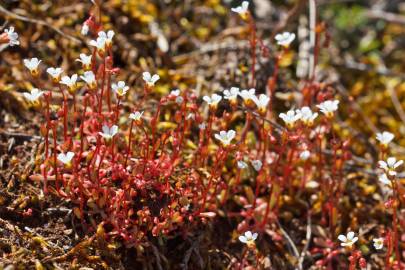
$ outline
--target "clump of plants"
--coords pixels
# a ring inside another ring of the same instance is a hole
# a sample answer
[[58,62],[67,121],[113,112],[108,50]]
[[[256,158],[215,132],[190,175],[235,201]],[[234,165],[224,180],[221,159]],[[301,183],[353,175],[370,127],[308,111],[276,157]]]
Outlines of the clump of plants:
[[[46,195],[53,194],[72,203],[74,214],[88,234],[100,230],[107,241],[118,241],[142,251],[154,237],[183,236],[222,215],[233,219],[240,242],[247,245],[239,259],[232,266],[239,269],[250,266],[259,268],[265,265],[265,256],[256,244],[267,233],[276,241],[291,241],[283,233],[274,233],[281,219],[289,219],[283,209],[299,201],[297,216],[318,216],[326,229],[328,241],[309,248],[309,252],[322,254],[315,264],[331,268],[332,263],[340,258],[347,256],[343,264],[352,269],[367,269],[366,256],[354,245],[359,239],[350,229],[347,235],[339,234],[349,228],[342,228],[339,222],[339,205],[346,188],[344,179],[346,161],[351,160],[350,139],[341,136],[335,122],[340,103],[331,87],[324,87],[313,79],[306,82],[303,91],[302,103],[282,113],[276,113],[273,102],[280,63],[287,56],[296,35],[286,32],[275,36],[278,47],[274,56],[274,70],[264,89],[256,89],[255,65],[257,57],[269,57],[269,50],[256,33],[255,21],[248,9],[248,2],[244,1],[241,6],[232,9],[247,23],[251,53],[250,85],[244,89],[234,87],[199,97],[191,88],[175,89],[164,95],[157,94],[155,88],[164,78],[145,70],[140,76],[144,86],[138,89],[118,79],[121,69],[115,65],[113,50],[115,32],[103,27],[97,16],[90,16],[83,25],[82,34],[88,37],[91,50],[82,53],[75,64],[77,73],[67,74],[59,67],[44,68],[41,60],[34,58],[23,60],[35,88],[23,94],[34,109],[42,113],[44,121],[41,126],[45,149],[38,160],[38,171],[30,178],[40,182]],[[396,179],[396,170],[403,163],[392,157],[378,163],[384,171],[379,180],[390,187],[391,193],[386,206],[392,214],[392,225],[383,236],[373,239],[375,249],[380,250],[387,244],[386,262],[387,269],[402,269],[402,262],[399,237],[404,221],[398,214],[402,202],[400,184]],[[381,159],[386,159],[389,143],[394,139],[391,133],[380,133],[377,138],[381,143]],[[17,37],[10,31],[0,36],[0,42],[17,45]],[[297,266],[302,269],[303,258],[297,253]]]

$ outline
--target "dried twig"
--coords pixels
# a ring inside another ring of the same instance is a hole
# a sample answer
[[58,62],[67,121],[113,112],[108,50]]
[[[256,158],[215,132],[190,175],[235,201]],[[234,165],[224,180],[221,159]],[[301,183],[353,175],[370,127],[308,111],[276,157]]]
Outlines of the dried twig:
[[[276,221],[279,227],[281,232],[287,241],[293,253],[293,256],[297,259],[298,263],[299,261],[300,256],[297,248],[295,244],[292,240],[288,234],[283,228],[277,219]],[[302,267],[302,265],[298,264],[298,269],[300,270],[304,269]]]
[[405,124],[405,113],[399,100],[395,90],[395,86],[388,85],[387,89],[390,95],[390,97],[394,106],[395,109],[402,122]]
[[297,1],[293,8],[290,10],[288,12],[284,20],[281,20],[276,26],[270,37],[270,40],[273,40],[276,34],[282,30],[294,19],[298,18],[299,13],[300,13],[305,6],[306,4],[306,0],[301,0]]
[[82,41],[72,36],[61,31],[61,30],[54,26],[42,20],[35,19],[26,17],[8,10],[1,5],[0,6],[0,12],[6,15],[11,17],[11,18],[19,20],[36,24],[45,26],[53,30],[57,33],[66,38],[78,44],[82,44]]
[[315,75],[316,58],[315,54],[316,54],[315,50],[316,44],[316,4],[315,0],[309,0],[309,20],[310,40],[309,38],[310,44],[310,48],[309,67],[308,79],[313,79]]
[[370,65],[368,65],[361,63],[356,62],[351,60],[342,62],[335,59],[333,59],[331,63],[333,65],[338,67],[342,67],[348,69],[360,71],[365,72],[371,72],[380,75],[395,77],[399,77],[400,78],[405,79],[405,74],[403,73],[399,73],[386,68],[385,66],[374,67]]
[[29,141],[33,139],[37,140],[41,140],[42,138],[39,136],[31,135],[23,133],[15,133],[9,132],[2,130],[0,130],[0,135],[3,135],[7,137],[16,138],[23,140],[27,140]]
[[365,13],[365,15],[366,17],[372,19],[378,19],[386,21],[390,23],[405,25],[405,16],[398,15],[393,13],[387,12],[380,10],[370,10]]
[[303,269],[303,264],[307,250],[308,250],[311,239],[312,233],[311,227],[312,227],[311,217],[311,213],[309,212],[307,215],[307,221],[306,238],[306,242],[304,247],[302,251],[298,260],[298,265],[299,269]]

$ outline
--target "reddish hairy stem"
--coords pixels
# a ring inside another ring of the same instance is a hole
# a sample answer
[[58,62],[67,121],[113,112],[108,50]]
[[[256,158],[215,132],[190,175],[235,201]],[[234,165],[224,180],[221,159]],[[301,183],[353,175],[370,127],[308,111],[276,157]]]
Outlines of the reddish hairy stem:
[[126,168],[128,159],[131,153],[131,149],[132,137],[132,132],[134,120],[132,120],[130,125],[129,140],[128,145],[128,149],[124,164],[125,169]]

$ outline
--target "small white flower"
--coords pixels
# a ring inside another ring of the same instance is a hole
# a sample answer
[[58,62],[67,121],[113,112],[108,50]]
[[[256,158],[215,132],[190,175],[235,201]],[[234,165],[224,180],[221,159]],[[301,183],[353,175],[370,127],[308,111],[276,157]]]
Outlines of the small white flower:
[[309,158],[311,154],[310,151],[306,150],[305,150],[301,152],[299,156],[301,160],[305,161],[309,159],[307,158]]
[[319,114],[315,112],[315,113],[308,107],[305,106],[300,109],[297,109],[296,112],[297,114],[301,114],[301,120],[304,124],[309,126],[313,125],[315,119],[318,115]]
[[374,238],[373,240],[373,244],[375,249],[378,250],[382,249],[384,245],[384,238]]
[[160,78],[161,77],[157,74],[154,74],[153,76],[148,72],[143,72],[143,79],[145,82],[149,87],[153,87],[155,84]]
[[34,88],[29,92],[27,92],[23,93],[24,97],[31,102],[35,102],[39,100],[39,99],[44,93],[45,92],[38,90],[40,89]]
[[80,76],[81,79],[86,82],[86,83],[90,89],[95,89],[97,86],[97,84],[95,76],[93,72],[91,71],[86,71],[85,73],[84,71],[84,76]]
[[231,102],[235,102],[237,99],[238,94],[239,96],[239,88],[235,87],[231,87],[228,91],[228,89],[226,89],[223,91],[224,97],[224,99],[230,100]]
[[287,126],[287,127],[291,128],[294,127],[296,121],[297,122],[301,117],[301,113],[298,113],[292,109],[288,111],[286,112],[288,113],[280,113],[279,116],[285,123]]
[[169,95],[169,96],[174,97],[176,97],[175,102],[178,104],[182,104],[184,100],[185,99],[181,96],[180,95],[181,91],[178,89],[174,89],[176,90],[172,90]]
[[92,55],[87,55],[83,53],[81,53],[79,57],[81,58],[77,59],[76,60],[76,61],[81,62],[84,69],[90,69],[92,59]]
[[240,91],[241,92],[239,94],[242,98],[246,106],[247,105],[251,105],[255,98],[256,98],[255,94],[255,90],[256,89],[252,88],[248,90],[245,90],[247,89]]
[[204,130],[206,129],[206,125],[204,122],[198,125],[199,129]]
[[87,23],[84,23],[82,26],[81,30],[81,34],[84,36],[85,36],[87,35],[89,31],[89,27]]
[[237,160],[237,165],[239,169],[244,169],[248,167],[248,164],[245,162],[241,160],[239,160],[238,162]]
[[244,235],[239,236],[239,241],[245,244],[249,245],[253,245],[255,240],[257,239],[258,235],[257,233],[253,233],[250,231],[246,231],[244,234]]
[[178,97],[180,94],[180,90],[178,89],[174,89],[176,90],[172,90],[170,93],[171,97],[172,96]]
[[38,75],[38,67],[42,60],[40,60],[37,58],[33,58],[29,59],[24,59],[24,65],[28,68],[31,73],[31,74],[35,76]]
[[137,111],[135,112],[130,114],[129,117],[131,119],[138,122],[140,121],[144,112],[143,111],[141,112]]
[[51,76],[54,81],[54,82],[58,82],[60,79],[61,74],[63,73],[63,69],[59,68],[61,67],[53,68],[55,67],[50,67],[46,70],[47,72],[50,76]]
[[102,132],[99,132],[99,136],[100,134],[103,138],[107,140],[111,140],[118,132],[118,126],[114,125],[110,127],[106,125],[103,125],[102,130]]
[[323,114],[324,114],[329,118],[333,117],[334,113],[338,108],[339,100],[327,100],[318,105],[316,105],[320,110]]
[[73,74],[71,77],[67,76],[63,76],[60,82],[60,84],[63,84],[67,86],[72,91],[76,89],[76,84],[78,77],[78,75],[77,74]]
[[103,54],[105,52],[106,46],[106,39],[104,37],[100,37],[100,36],[95,40],[91,40],[89,43],[91,46],[96,47],[98,52],[101,54]]
[[214,93],[213,95],[212,93],[211,97],[209,96],[204,96],[203,99],[206,103],[207,102],[211,109],[212,108],[216,108],[218,104],[222,99],[222,96],[219,95]]
[[391,132],[384,131],[384,132],[376,134],[376,138],[380,143],[382,145],[386,147],[394,138],[394,134],[390,133]]
[[65,154],[66,153],[62,153],[58,154],[57,159],[63,163],[64,164],[70,164],[73,157],[74,157],[74,153],[72,152],[68,152]]
[[389,157],[386,162],[384,161],[379,161],[378,163],[380,168],[386,171],[387,174],[391,176],[395,176],[397,174],[396,169],[398,167],[402,165],[403,164],[403,160],[399,160],[397,161],[395,157]]
[[355,237],[355,233],[351,231],[347,233],[347,236],[343,235],[342,234],[338,236],[338,239],[342,242],[341,245],[341,246],[346,247],[346,246],[351,247],[358,239],[358,237]]
[[269,103],[270,99],[267,95],[263,94],[260,94],[258,99],[256,96],[253,100],[258,108],[259,113],[264,114],[266,112],[268,103]]
[[234,7],[236,8],[231,8],[231,12],[232,11],[239,14],[243,19],[246,19],[248,14],[249,1],[243,1],[240,6]]
[[116,94],[121,97],[125,95],[129,89],[129,86],[126,86],[124,81],[119,81],[117,84],[113,83],[111,87]]
[[295,34],[293,33],[288,32],[284,32],[280,34],[277,34],[275,37],[277,44],[285,47],[289,47],[289,45],[293,42],[295,38]]
[[392,187],[392,183],[389,179],[385,173],[382,174],[378,176],[380,177],[378,179],[382,184],[387,186],[391,188]]
[[228,130],[230,131],[220,131],[220,133],[214,135],[217,140],[222,141],[220,142],[224,145],[222,146],[228,146],[234,138],[236,134],[237,133],[233,130]]
[[7,35],[8,41],[9,46],[19,45],[21,43],[18,40],[18,35],[15,31],[14,33],[14,27],[10,27],[9,29],[5,29],[4,32]]
[[105,43],[107,47],[111,46],[112,44],[112,38],[113,38],[115,34],[113,30],[109,30],[107,33],[103,31],[101,31],[98,33],[98,37],[101,38],[105,39]]
[[261,160],[254,160],[252,161],[251,162],[251,163],[253,167],[256,171],[260,171],[262,167],[262,163]]

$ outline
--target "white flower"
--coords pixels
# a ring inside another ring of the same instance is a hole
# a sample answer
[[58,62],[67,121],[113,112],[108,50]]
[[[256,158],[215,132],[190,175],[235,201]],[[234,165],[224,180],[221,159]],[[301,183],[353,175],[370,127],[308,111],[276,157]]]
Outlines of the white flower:
[[305,150],[301,152],[299,156],[301,160],[305,161],[309,158],[311,154],[310,151],[306,150]]
[[231,8],[231,12],[232,11],[239,14],[243,19],[246,19],[248,14],[249,1],[243,1],[240,6],[233,8]]
[[82,26],[81,30],[81,34],[84,36],[85,36],[87,35],[89,31],[89,27],[87,23],[84,23]]
[[238,162],[237,160],[237,165],[239,169],[244,169],[248,167],[247,163],[241,160],[239,160]]
[[199,129],[204,130],[205,130],[206,126],[206,125],[204,122],[198,125]]
[[386,171],[390,176],[394,176],[397,174],[396,169],[398,167],[402,165],[403,164],[403,160],[399,160],[397,161],[395,157],[389,157],[386,162],[384,161],[379,161],[378,163],[380,168]]
[[277,44],[285,47],[289,47],[289,45],[293,42],[295,38],[295,34],[293,33],[288,32],[284,32],[280,34],[277,34],[275,37]]
[[172,96],[178,97],[180,94],[180,90],[178,89],[174,89],[176,90],[172,90],[170,93],[171,97]]
[[80,57],[80,59],[76,59],[76,61],[81,62],[84,69],[90,69],[92,59],[92,55],[87,55],[83,53],[81,53],[79,57]]
[[347,236],[343,235],[342,234],[338,236],[338,239],[342,242],[341,245],[341,246],[346,247],[346,246],[351,247],[358,239],[358,237],[355,237],[355,233],[351,231],[347,233]]
[[126,86],[124,81],[119,81],[117,84],[113,83],[111,87],[112,87],[113,91],[116,92],[117,95],[120,96],[120,97],[125,95],[129,89],[129,86]]
[[237,97],[239,94],[239,88],[235,87],[231,87],[228,91],[228,89],[226,89],[223,91],[224,97],[224,99],[230,100],[232,102],[236,102],[237,98]]
[[160,78],[161,77],[157,74],[154,74],[153,76],[148,72],[143,72],[143,79],[145,82],[149,87],[153,87],[155,84]]
[[237,133],[233,130],[228,130],[230,131],[220,131],[220,133],[214,135],[217,140],[222,141],[220,142],[224,145],[222,146],[228,146],[234,138],[236,134]]
[[204,96],[203,99],[206,103],[207,102],[211,109],[212,108],[216,108],[218,104],[222,99],[222,96],[219,95],[214,93],[213,95],[212,93],[211,97],[209,96]]
[[4,32],[7,35],[8,41],[9,46],[19,45],[21,43],[18,40],[18,35],[15,31],[14,33],[14,27],[10,27],[9,29],[5,29]]
[[255,160],[251,161],[251,163],[252,165],[256,171],[260,171],[262,167],[262,162],[259,160]]
[[280,113],[279,116],[285,123],[287,126],[287,127],[291,128],[294,127],[296,121],[298,121],[301,117],[301,113],[298,113],[292,109],[288,111],[286,112],[288,113]]
[[304,124],[309,126],[313,125],[315,119],[318,115],[319,114],[315,112],[315,113],[308,107],[305,106],[300,109],[297,109],[296,112],[297,114],[301,114],[301,120]]
[[113,38],[115,34],[113,30],[109,30],[107,33],[103,31],[101,31],[98,33],[98,37],[101,38],[105,39],[105,43],[107,47],[111,46],[112,44],[112,38]]
[[373,240],[373,244],[375,249],[378,250],[382,249],[384,245],[384,238],[374,238]]
[[63,163],[64,164],[70,164],[73,157],[74,157],[74,153],[72,152],[68,152],[65,154],[66,153],[62,153],[58,154],[57,159]]
[[376,134],[376,138],[381,144],[382,145],[386,147],[394,138],[394,134],[390,133],[391,132],[384,131],[384,132]]
[[85,73],[84,71],[84,76],[80,76],[81,79],[86,82],[86,83],[90,89],[95,89],[97,86],[97,84],[95,76],[93,72],[91,71],[86,71]]
[[255,240],[257,239],[258,235],[257,233],[253,233],[253,235],[251,231],[246,231],[244,234],[244,235],[239,236],[239,241],[245,244],[249,245],[253,245]]
[[259,113],[264,114],[266,112],[268,103],[270,100],[270,99],[267,95],[263,94],[260,94],[258,99],[256,96],[253,100],[258,108]]
[[73,74],[71,77],[67,76],[63,76],[60,82],[60,84],[63,84],[67,86],[72,91],[76,89],[76,84],[78,76],[77,74]]
[[256,89],[252,88],[248,90],[245,90],[247,89],[240,91],[239,95],[241,96],[244,101],[245,105],[251,105],[254,99],[256,98],[255,94],[255,90]]
[[378,180],[384,185],[389,186],[390,188],[392,187],[392,183],[389,179],[385,173],[384,173],[380,175],[379,176]]
[[118,132],[118,126],[114,125],[110,127],[106,126],[108,125],[103,125],[102,130],[102,132],[99,132],[99,136],[100,134],[104,139],[109,140],[111,140]]
[[92,46],[96,47],[98,52],[101,54],[103,54],[105,52],[106,46],[106,39],[104,37],[100,37],[100,35],[96,40],[92,40],[88,43]]
[[31,102],[35,102],[39,100],[39,99],[44,93],[45,92],[38,90],[40,89],[34,88],[29,92],[27,92],[23,93],[24,97]]
[[339,100],[327,100],[318,105],[316,105],[320,110],[323,114],[324,114],[329,118],[333,117],[334,113],[338,108]]
[[48,67],[50,68],[46,68],[48,69],[46,70],[49,75],[53,78],[54,82],[58,82],[60,79],[60,77],[63,71],[64,70],[59,67],[56,68],[52,67]]
[[140,121],[144,112],[143,111],[141,112],[137,111],[135,112],[130,114],[129,117],[131,119],[138,122],[139,121]]
[[38,75],[38,67],[40,63],[43,60],[39,60],[38,58],[33,58],[29,59],[24,59],[24,64],[29,70],[33,76],[34,76]]

